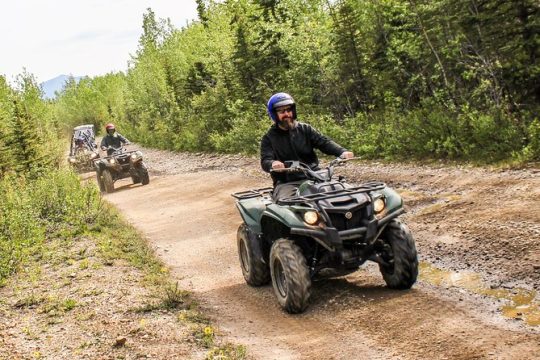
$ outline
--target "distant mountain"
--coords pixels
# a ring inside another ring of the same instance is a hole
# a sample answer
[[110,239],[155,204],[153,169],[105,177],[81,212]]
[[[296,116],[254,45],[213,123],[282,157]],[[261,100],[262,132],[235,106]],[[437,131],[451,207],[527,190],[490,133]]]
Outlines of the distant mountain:
[[[44,93],[44,97],[47,99],[52,99],[56,97],[55,92],[60,92],[64,87],[66,83],[71,76],[69,75],[61,75],[41,83],[40,85]],[[73,77],[77,83],[85,76],[73,76]]]

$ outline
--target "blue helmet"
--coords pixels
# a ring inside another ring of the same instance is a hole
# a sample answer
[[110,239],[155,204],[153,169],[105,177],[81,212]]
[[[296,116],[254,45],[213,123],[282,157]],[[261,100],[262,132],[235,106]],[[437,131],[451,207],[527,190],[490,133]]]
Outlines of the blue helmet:
[[267,111],[269,115],[274,122],[277,122],[278,120],[277,114],[275,109],[282,106],[291,105],[293,112],[293,119],[296,119],[297,116],[296,111],[296,105],[294,100],[292,96],[286,93],[277,93],[272,95],[269,100],[267,104]]

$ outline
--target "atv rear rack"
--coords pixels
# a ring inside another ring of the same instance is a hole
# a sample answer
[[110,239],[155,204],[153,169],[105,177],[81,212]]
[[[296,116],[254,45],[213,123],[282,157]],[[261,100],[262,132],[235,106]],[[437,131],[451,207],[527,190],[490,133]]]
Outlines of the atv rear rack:
[[243,200],[253,198],[259,197],[270,196],[274,188],[270,187],[266,187],[264,188],[254,189],[243,191],[237,192],[230,195],[239,200]]
[[278,200],[278,204],[283,205],[291,205],[301,203],[311,202],[315,202],[328,199],[342,196],[351,195],[373,191],[382,189],[386,187],[386,184],[382,182],[369,182],[361,185],[349,188],[329,191],[328,192],[312,194],[308,195],[285,198]]

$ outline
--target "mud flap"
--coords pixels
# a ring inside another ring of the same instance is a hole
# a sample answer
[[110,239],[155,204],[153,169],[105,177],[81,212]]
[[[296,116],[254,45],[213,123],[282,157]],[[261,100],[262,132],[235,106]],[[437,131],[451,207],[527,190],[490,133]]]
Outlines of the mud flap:
[[245,229],[247,237],[249,240],[251,248],[252,248],[254,257],[258,260],[265,264],[267,264],[267,262],[264,256],[263,250],[262,247],[262,243],[263,239],[262,239],[261,235],[253,233],[246,225],[246,231]]

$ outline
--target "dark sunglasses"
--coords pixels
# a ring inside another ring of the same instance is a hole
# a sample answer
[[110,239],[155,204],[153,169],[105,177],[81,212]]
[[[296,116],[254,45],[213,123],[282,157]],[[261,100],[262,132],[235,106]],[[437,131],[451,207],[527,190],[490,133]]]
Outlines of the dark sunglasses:
[[293,112],[293,108],[291,107],[286,108],[277,110],[276,109],[276,113],[280,115],[284,114],[288,112]]

